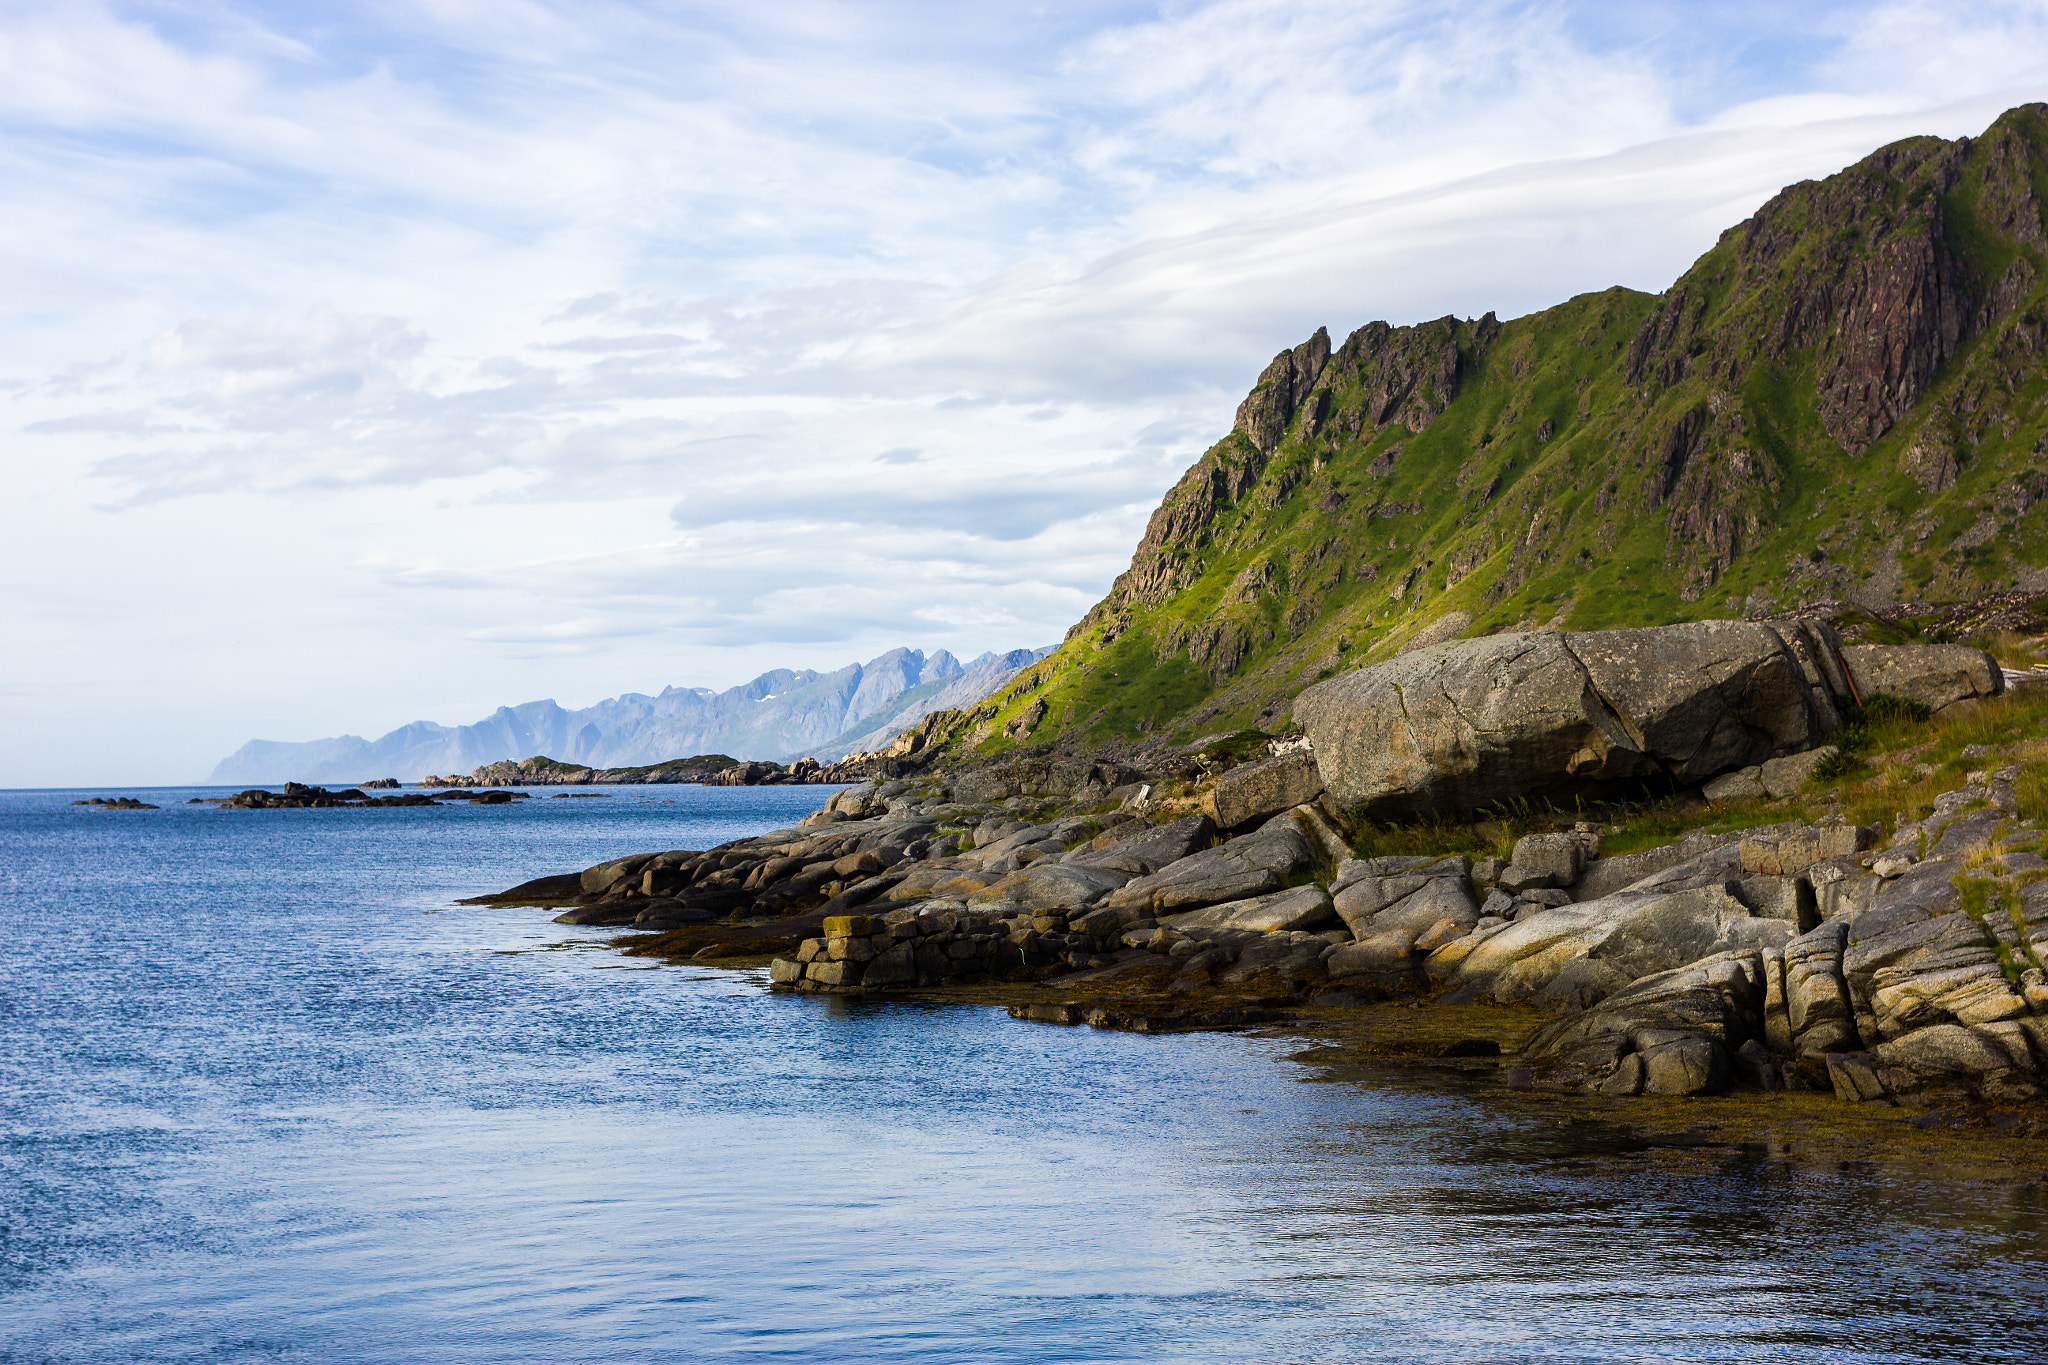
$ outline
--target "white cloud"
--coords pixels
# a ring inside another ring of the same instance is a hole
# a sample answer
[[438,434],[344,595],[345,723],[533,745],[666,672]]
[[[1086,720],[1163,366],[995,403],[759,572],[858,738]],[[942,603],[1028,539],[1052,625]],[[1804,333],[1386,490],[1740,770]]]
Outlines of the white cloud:
[[1768,193],[1911,132],[1975,132],[2005,104],[2048,89],[2041,4],[1811,8],[1308,1],[954,10],[907,4],[649,7],[436,1],[302,23],[292,12],[24,4],[0,13],[1,382],[16,562],[6,574],[14,664],[0,688],[12,732],[34,734],[0,782],[194,774],[246,737],[377,731],[421,715],[461,722],[501,702],[733,682],[771,665],[831,666],[905,642],[962,652],[1055,641],[1123,566],[1153,500],[1212,438],[1266,358],[1319,326],[1527,310],[1616,282],[1656,289]]

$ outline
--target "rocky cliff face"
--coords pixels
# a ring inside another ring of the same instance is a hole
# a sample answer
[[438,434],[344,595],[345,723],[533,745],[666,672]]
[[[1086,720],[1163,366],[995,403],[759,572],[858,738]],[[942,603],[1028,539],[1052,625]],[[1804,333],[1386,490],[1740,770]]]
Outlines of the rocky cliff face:
[[1911,599],[1952,600],[2013,588],[2048,593],[2048,298],[2042,196],[2048,192],[2048,105],[2012,109],[1977,139],[1909,138],[1825,180],[1791,186],[1732,229],[1662,296],[1612,288],[1520,319],[1365,325],[1333,348],[1325,330],[1275,357],[1238,410],[1233,429],[1190,469],[1155,511],[1129,568],[1057,651],[931,739],[987,749],[1058,738],[1096,745],[1276,723],[1316,680],[1426,642],[1517,628],[1591,629],[1784,611],[1821,598],[1880,605]]

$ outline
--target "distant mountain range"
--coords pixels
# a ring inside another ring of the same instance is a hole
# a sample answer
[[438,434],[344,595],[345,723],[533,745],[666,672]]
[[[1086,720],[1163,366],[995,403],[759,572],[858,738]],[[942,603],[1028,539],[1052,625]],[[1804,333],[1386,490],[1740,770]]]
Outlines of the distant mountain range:
[[776,669],[729,690],[668,687],[656,696],[628,693],[573,711],[546,699],[503,708],[477,723],[453,727],[418,720],[372,741],[351,735],[301,742],[252,740],[215,766],[208,783],[354,782],[390,776],[411,782],[430,773],[467,773],[479,765],[537,755],[599,767],[640,766],[707,752],[781,762],[808,755],[827,762],[859,750],[879,748],[930,711],[972,706],[1051,649],[1022,649],[984,654],[964,665],[944,649],[928,657],[920,650],[898,648],[870,661],[829,672]]

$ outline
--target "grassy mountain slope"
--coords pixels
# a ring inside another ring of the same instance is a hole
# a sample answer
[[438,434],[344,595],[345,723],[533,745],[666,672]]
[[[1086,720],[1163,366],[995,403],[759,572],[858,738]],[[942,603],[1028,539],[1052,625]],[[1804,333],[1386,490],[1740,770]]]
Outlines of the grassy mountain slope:
[[1166,494],[1124,575],[1053,653],[978,706],[925,729],[935,747],[983,753],[1046,742],[1109,748],[1279,722],[1303,686],[1420,642],[1515,628],[1624,626],[1790,609],[1808,601],[1950,600],[2014,586],[2048,592],[2048,265],[2048,105],[2009,110],[1979,139],[1901,141],[1828,179],[1791,186],[1732,229],[1662,296],[1611,288],[1523,318],[1364,326],[1334,348],[1324,332],[1273,360],[1239,410],[1234,427]]

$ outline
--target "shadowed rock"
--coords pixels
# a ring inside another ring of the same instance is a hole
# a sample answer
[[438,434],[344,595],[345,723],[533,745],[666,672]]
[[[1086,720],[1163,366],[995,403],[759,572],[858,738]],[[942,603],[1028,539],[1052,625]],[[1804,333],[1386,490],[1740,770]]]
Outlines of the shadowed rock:
[[1775,627],[1759,622],[1709,621],[1641,630],[1507,634],[1430,647],[1310,688],[1298,700],[1294,713],[1312,740],[1322,778],[1335,799],[1376,818],[1473,809],[1513,796],[1532,798],[1593,793],[1661,774],[1689,784],[1813,745],[1839,722],[1824,679],[1812,677]]

